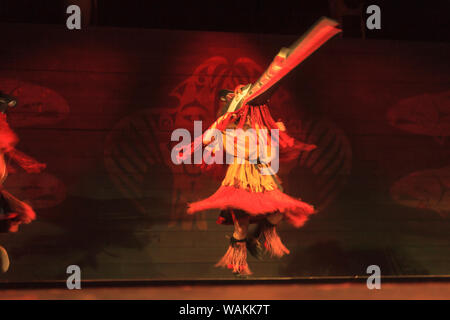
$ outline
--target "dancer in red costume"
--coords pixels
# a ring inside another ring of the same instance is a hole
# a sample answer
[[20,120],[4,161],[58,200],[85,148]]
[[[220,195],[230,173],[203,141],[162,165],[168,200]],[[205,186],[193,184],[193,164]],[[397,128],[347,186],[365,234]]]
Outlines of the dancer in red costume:
[[[225,104],[224,110],[220,116],[208,130],[192,144],[186,147],[179,148],[179,160],[185,160],[201,148],[210,146],[210,155],[215,156],[220,148],[233,159],[227,162],[228,167],[220,188],[208,198],[189,204],[188,214],[210,209],[222,209],[218,222],[225,224],[232,223],[236,229],[230,239],[230,246],[225,254],[216,265],[229,268],[238,275],[252,274],[247,262],[247,250],[257,258],[261,258],[264,248],[271,256],[280,257],[289,253],[276,231],[276,227],[283,218],[296,227],[301,227],[315,211],[311,205],[283,193],[280,180],[271,168],[275,157],[279,155],[279,162],[297,158],[300,152],[313,150],[316,146],[306,144],[296,140],[288,135],[282,122],[275,122],[270,113],[267,104],[268,99],[284,76],[340,30],[336,28],[337,22],[323,18],[290,48],[283,48],[263,75],[253,84],[238,86],[233,92],[222,90],[220,98]],[[280,154],[254,153],[261,148],[270,149],[273,145]],[[249,224],[254,222],[258,224],[255,234],[248,235]],[[211,132],[220,132],[224,142],[218,143],[218,136]],[[216,165],[202,163],[204,167],[211,171]],[[240,135],[248,136],[248,143],[243,139],[238,140]],[[264,139],[260,132],[269,133],[269,137]],[[226,143],[227,138],[234,142],[231,146]],[[252,149],[249,145],[253,142],[257,146]],[[246,135],[251,130],[257,135]]]
[[[3,188],[3,183],[8,175],[8,164],[10,160],[14,161],[28,173],[37,173],[44,169],[46,165],[38,162],[32,158],[15,149],[18,139],[7,123],[6,114],[8,109],[16,106],[17,102],[14,98],[4,93],[0,92],[0,232],[17,232],[20,225],[29,223],[36,218],[35,213],[31,206],[15,197]],[[9,259],[6,250],[0,246],[0,271],[6,272],[9,266]],[[5,161],[5,156],[7,156],[9,161]]]

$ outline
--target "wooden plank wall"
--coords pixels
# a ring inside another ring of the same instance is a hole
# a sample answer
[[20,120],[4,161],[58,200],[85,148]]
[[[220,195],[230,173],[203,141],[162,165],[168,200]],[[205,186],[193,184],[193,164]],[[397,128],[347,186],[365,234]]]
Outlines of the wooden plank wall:
[[[226,250],[231,228],[214,224],[218,212],[210,212],[191,218],[184,214],[185,202],[210,195],[221,182],[198,174],[192,167],[182,168],[171,165],[168,159],[170,131],[177,127],[190,124],[194,118],[212,122],[217,107],[213,98],[219,87],[254,80],[282,46],[288,46],[295,38],[288,36],[103,28],[69,31],[60,26],[0,24],[0,34],[4,45],[0,49],[0,90],[16,90],[21,105],[9,115],[11,124],[21,140],[17,148],[48,164],[45,174],[30,177],[19,170],[8,177],[7,188],[35,205],[39,219],[16,234],[0,234],[0,242],[10,253],[12,263],[9,273],[0,276],[1,281],[22,281],[64,279],[66,267],[71,264],[81,265],[84,279],[183,279],[232,278],[230,272],[212,267]],[[433,187],[417,189],[409,206],[393,200],[389,190],[395,182],[411,173],[435,168],[444,185],[449,186],[450,151],[444,137],[450,135],[448,93],[450,81],[450,45],[441,43],[416,43],[338,39],[334,39],[309,59],[290,77],[274,100],[283,102],[273,108],[273,117],[283,119],[291,132],[298,137],[320,142],[321,152],[293,164],[282,175],[288,192],[320,206],[317,194],[327,187],[335,191],[323,194],[330,202],[300,230],[283,224],[280,233],[292,253],[281,260],[249,261],[255,277],[362,275],[370,264],[380,265],[383,274],[396,275],[449,274],[449,221],[444,212],[450,207],[450,196]],[[404,99],[424,94],[441,97],[437,102],[413,102],[402,115],[413,124],[414,132],[402,129],[402,123],[389,124],[388,111]],[[332,185],[316,183],[321,173],[306,164],[310,158],[339,168],[328,181],[339,181]],[[439,135],[425,132],[437,122],[443,129]],[[437,113],[427,106],[421,114],[417,107],[438,102]],[[418,205],[420,199],[427,198],[428,208]],[[412,178],[411,188],[424,184]],[[173,95],[176,88],[179,100]]]

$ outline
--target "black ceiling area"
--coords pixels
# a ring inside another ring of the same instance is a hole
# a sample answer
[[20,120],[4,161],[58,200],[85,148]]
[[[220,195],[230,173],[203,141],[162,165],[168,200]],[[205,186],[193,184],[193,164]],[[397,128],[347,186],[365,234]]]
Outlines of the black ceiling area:
[[81,2],[90,7],[91,12],[89,25],[141,28],[213,31],[282,34],[300,34],[317,20],[321,15],[335,18],[330,6],[336,3],[342,3],[348,9],[360,8],[361,17],[344,16],[342,20],[343,37],[360,37],[361,22],[367,18],[366,8],[374,3],[381,8],[381,30],[365,30],[365,38],[387,39],[417,41],[436,41],[441,42],[450,41],[450,0],[419,1],[393,0],[346,0],[270,1],[244,0],[212,1],[166,1],[144,0],[87,0],[81,1],[37,0],[0,0],[0,22],[23,23],[63,24],[66,18],[65,7]]

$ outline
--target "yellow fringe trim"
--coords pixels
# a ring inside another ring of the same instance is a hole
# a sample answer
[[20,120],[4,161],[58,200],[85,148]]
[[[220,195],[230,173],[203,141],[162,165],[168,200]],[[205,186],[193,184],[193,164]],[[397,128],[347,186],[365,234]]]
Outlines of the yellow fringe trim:
[[251,192],[259,192],[270,191],[278,188],[276,181],[280,184],[279,178],[275,175],[262,175],[259,170],[267,166],[263,164],[254,165],[247,161],[241,164],[238,163],[230,164],[225,177],[222,182],[222,186],[235,186],[233,187],[244,189]]

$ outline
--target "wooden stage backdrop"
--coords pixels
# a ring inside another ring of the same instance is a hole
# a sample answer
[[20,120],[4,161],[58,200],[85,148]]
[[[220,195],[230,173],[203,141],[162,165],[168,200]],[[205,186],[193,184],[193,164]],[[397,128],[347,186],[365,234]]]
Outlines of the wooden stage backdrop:
[[[170,163],[170,133],[177,128],[192,128],[192,120],[202,120],[209,125],[214,119],[218,106],[216,97],[218,90],[255,80],[282,46],[290,45],[296,38],[289,36],[103,28],[69,31],[62,26],[0,24],[0,90],[18,96],[20,106],[9,115],[10,123],[21,139],[17,148],[48,164],[42,174],[26,174],[19,168],[10,174],[5,185],[7,189],[36,208],[38,219],[15,234],[0,234],[0,244],[8,250],[11,258],[11,269],[0,277],[1,281],[28,281],[65,279],[67,265],[80,265],[83,279],[186,279],[233,278],[230,272],[213,266],[226,250],[231,228],[215,224],[218,212],[207,212],[191,218],[185,214],[185,203],[210,195],[221,182],[201,174],[193,166],[175,166]],[[311,202],[321,210],[302,228],[297,230],[283,223],[279,233],[292,253],[280,260],[249,261],[255,277],[353,276],[366,274],[368,265],[379,265],[383,275],[450,275],[450,257],[450,85],[450,44],[362,40],[335,38],[300,66],[287,80],[271,102],[273,117],[283,119],[289,132],[298,138],[318,145],[318,149],[282,167],[280,173],[287,192]]]

